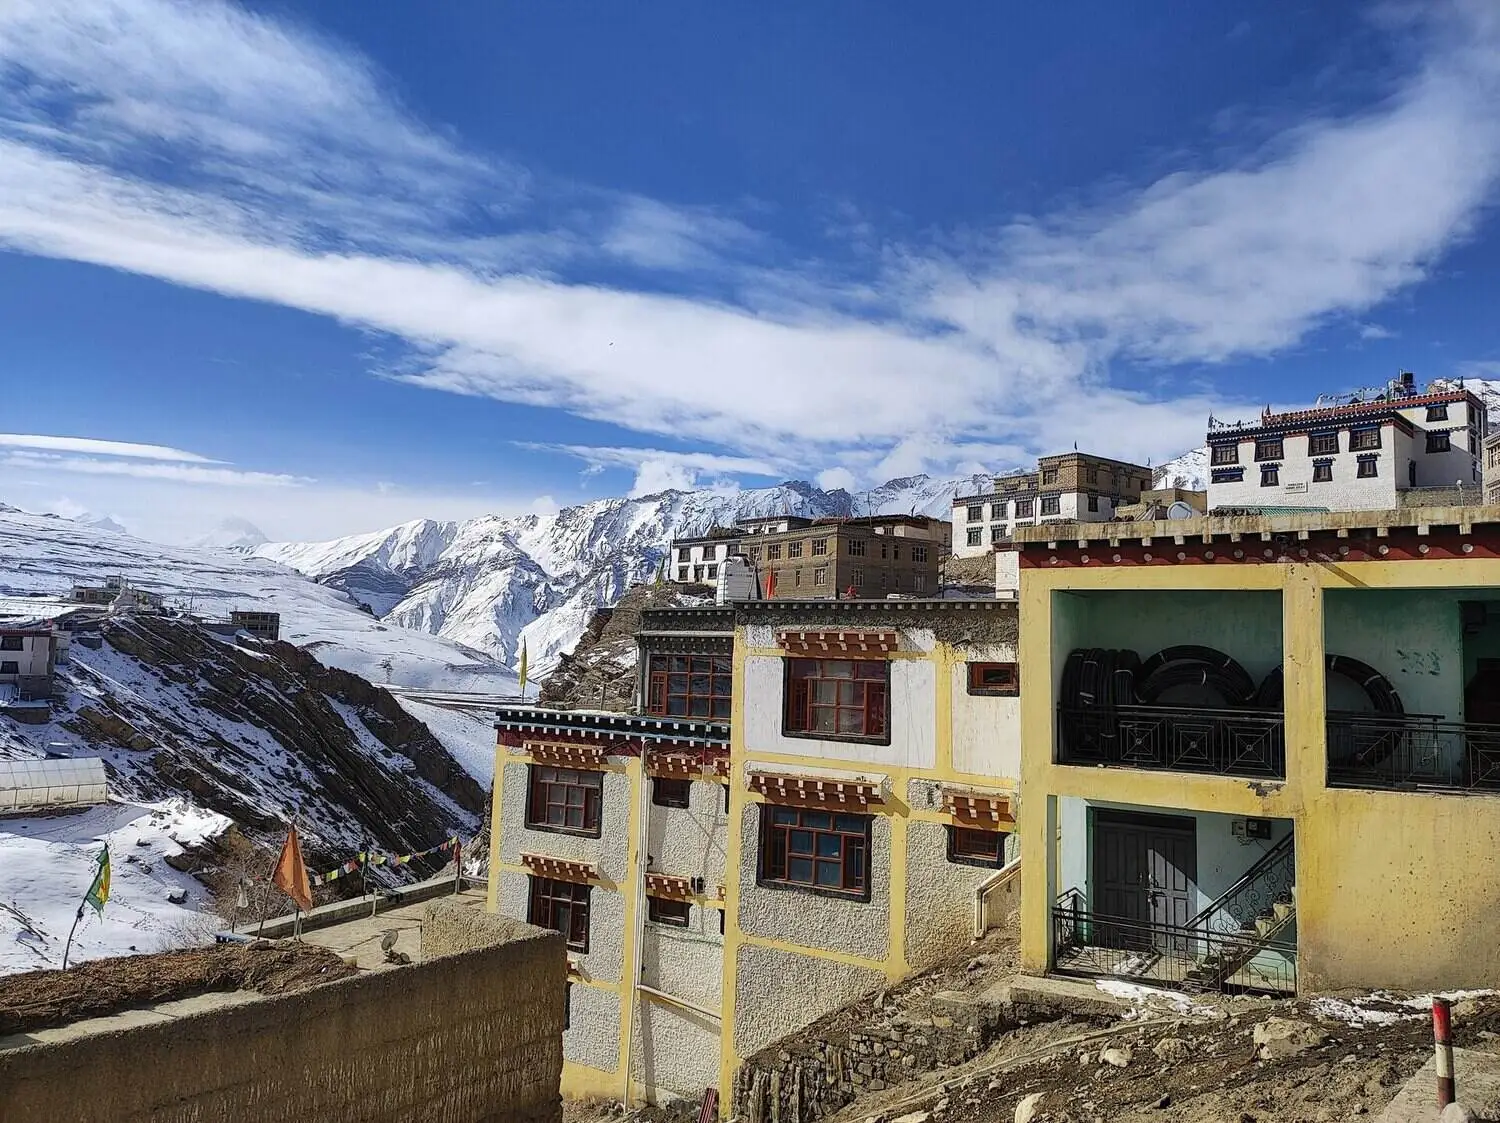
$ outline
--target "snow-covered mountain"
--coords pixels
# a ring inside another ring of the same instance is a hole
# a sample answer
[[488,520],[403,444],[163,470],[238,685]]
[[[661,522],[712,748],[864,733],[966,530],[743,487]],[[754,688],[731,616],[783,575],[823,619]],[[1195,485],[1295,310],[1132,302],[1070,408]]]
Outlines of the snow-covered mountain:
[[28,514],[0,506],[0,595],[8,615],[24,615],[26,596],[66,593],[74,583],[98,585],[108,575],[121,575],[130,585],[162,596],[169,605],[203,616],[225,616],[232,609],[269,610],[281,613],[281,638],[313,651],[321,661],[376,682],[423,688],[508,693],[516,689],[516,676],[484,653],[430,632],[412,631],[381,622],[335,588],[325,588],[274,562],[235,551],[163,545],[53,516]]
[[524,638],[532,667],[540,674],[574,646],[596,608],[614,604],[629,586],[653,578],[672,540],[751,517],[784,514],[817,517],[905,513],[949,518],[953,494],[987,489],[990,476],[939,479],[920,475],[893,480],[867,492],[825,491],[799,480],[764,489],[672,491],[631,499],[602,499],[566,508],[553,515],[487,516],[460,523],[419,520],[379,532],[314,543],[271,543],[254,548],[253,555],[283,563],[353,597],[385,621],[451,639],[513,666]]
[[242,518],[230,517],[221,521],[214,531],[196,541],[193,545],[203,548],[234,549],[248,550],[268,542],[268,536],[251,522]]
[[1154,468],[1154,486],[1161,488],[1173,487],[1199,491],[1207,490],[1209,479],[1209,461],[1207,446],[1187,451],[1159,465]]

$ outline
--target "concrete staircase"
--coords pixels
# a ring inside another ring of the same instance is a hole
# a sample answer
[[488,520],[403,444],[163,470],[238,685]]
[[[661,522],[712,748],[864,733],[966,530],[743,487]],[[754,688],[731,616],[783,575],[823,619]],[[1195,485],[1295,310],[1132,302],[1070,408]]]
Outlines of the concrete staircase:
[[[1222,990],[1225,985],[1233,985],[1234,976],[1244,970],[1260,954],[1273,948],[1280,950],[1285,946],[1279,942],[1294,925],[1296,914],[1296,888],[1293,884],[1276,897],[1272,903],[1249,921],[1242,924],[1238,931],[1214,936],[1212,948],[1184,978],[1183,986],[1185,990],[1201,992]],[[1247,985],[1254,985],[1253,981],[1247,980]]]

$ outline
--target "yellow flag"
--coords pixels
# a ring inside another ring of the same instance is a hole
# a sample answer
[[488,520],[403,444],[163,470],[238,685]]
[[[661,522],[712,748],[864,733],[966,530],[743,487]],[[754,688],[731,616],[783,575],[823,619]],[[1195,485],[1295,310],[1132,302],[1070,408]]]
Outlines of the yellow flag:
[[519,659],[519,685],[521,691],[524,696],[528,681],[528,656],[526,640],[523,638]]
[[[109,854],[107,844],[96,860],[96,875],[85,898],[85,903],[94,907],[97,913],[101,916],[110,893],[111,874]],[[80,917],[82,912],[80,907]]]

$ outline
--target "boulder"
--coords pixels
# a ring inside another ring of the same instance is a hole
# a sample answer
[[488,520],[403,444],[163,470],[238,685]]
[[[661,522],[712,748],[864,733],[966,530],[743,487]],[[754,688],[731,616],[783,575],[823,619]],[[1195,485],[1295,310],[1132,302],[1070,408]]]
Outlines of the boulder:
[[1186,1059],[1192,1052],[1191,1046],[1185,1041],[1179,1038],[1171,1037],[1166,1037],[1157,1042],[1152,1051],[1155,1056],[1164,1063],[1178,1063]]
[[1479,1117],[1470,1109],[1460,1103],[1453,1103],[1444,1108],[1439,1118],[1439,1123],[1479,1123]]
[[1324,1044],[1328,1038],[1322,1031],[1307,1023],[1291,1019],[1272,1017],[1254,1027],[1252,1036],[1257,1058],[1264,1060],[1275,1060],[1293,1057]]
[[1041,1103],[1045,1096],[1044,1092],[1034,1092],[1021,1099],[1015,1110],[1014,1117],[1014,1123],[1030,1123],[1038,1117]]
[[1100,1064],[1121,1068],[1127,1067],[1131,1062],[1133,1055],[1132,1050],[1127,1047],[1110,1047],[1103,1050],[1100,1055]]

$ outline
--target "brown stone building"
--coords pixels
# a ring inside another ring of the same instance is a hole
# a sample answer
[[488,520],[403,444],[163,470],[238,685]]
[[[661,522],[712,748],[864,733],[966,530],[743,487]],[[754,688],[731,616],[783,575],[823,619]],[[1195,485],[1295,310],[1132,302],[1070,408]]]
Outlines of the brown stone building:
[[939,565],[951,548],[951,523],[923,516],[875,516],[810,520],[793,517],[745,521],[739,526],[746,531],[737,548],[754,565],[766,595],[777,598],[831,598],[847,595],[851,589],[860,598],[876,598],[894,594],[933,596],[938,590]]

